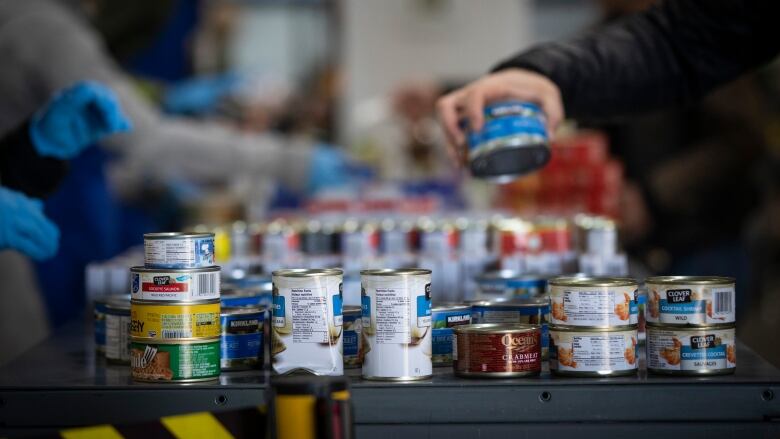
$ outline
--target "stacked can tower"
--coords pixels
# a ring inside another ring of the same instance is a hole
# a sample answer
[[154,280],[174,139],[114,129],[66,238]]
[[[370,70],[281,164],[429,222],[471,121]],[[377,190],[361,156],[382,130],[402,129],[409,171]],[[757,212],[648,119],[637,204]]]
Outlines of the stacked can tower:
[[648,299],[646,307],[647,337],[647,369],[652,373],[675,375],[709,375],[734,373],[736,366],[735,310],[735,279],[725,277],[680,276],[659,276],[646,279]]
[[218,379],[220,372],[220,267],[214,265],[214,233],[152,233],[144,235],[144,267],[131,267],[131,281],[130,334],[131,338],[130,361],[132,378],[138,381],[186,383]]

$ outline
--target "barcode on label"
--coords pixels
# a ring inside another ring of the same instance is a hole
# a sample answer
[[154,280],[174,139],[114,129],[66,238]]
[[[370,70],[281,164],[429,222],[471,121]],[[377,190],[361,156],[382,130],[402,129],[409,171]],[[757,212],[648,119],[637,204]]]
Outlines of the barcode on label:
[[188,338],[192,338],[192,332],[187,330],[162,330],[162,339],[173,339]]
[[218,292],[219,286],[219,272],[211,272],[207,273],[199,273],[194,276],[192,282],[192,296],[213,296]]
[[713,302],[713,314],[729,314],[733,312],[733,290],[723,290],[719,291],[717,290],[712,292]]

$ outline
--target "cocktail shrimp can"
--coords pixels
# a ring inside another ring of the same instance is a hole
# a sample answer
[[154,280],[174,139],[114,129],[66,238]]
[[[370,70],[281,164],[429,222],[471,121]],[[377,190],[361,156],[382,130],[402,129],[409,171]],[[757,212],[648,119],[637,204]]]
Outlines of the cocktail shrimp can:
[[219,300],[199,302],[174,302],[162,303],[155,301],[141,301],[133,300],[131,304],[131,336],[135,338],[143,338],[157,340],[178,340],[211,338],[220,337],[220,304]]
[[236,370],[257,368],[262,363],[263,345],[263,327],[265,308],[258,306],[244,306],[242,307],[222,307],[221,312],[221,357],[220,362],[222,370]]
[[547,298],[537,297],[537,298],[525,300],[472,302],[471,307],[471,323],[477,324],[484,323],[524,324],[541,325],[541,348],[543,360],[547,358],[549,346],[548,326],[550,319],[550,302]]
[[453,332],[455,326],[467,325],[471,323],[471,307],[467,305],[444,305],[432,307],[432,360],[434,366],[448,366],[452,364],[453,342],[452,344]]
[[207,268],[160,269],[141,267],[130,267],[131,279],[130,292],[131,298],[137,300],[168,302],[187,302],[220,299],[220,267],[216,266],[206,267]]
[[473,324],[454,327],[453,332],[453,367],[456,375],[466,377],[489,378],[501,378],[522,377],[538,375],[542,368],[541,343],[541,327],[537,325],[503,324]]
[[398,381],[428,379],[432,374],[431,294],[431,270],[411,268],[409,269],[382,269],[361,271],[362,337],[362,346],[365,353],[362,368],[362,376],[366,379]]
[[165,233],[150,233],[144,234],[144,246],[145,266],[149,268],[202,268],[214,265],[214,233],[193,233],[167,232]]
[[649,372],[658,374],[679,375],[719,375],[735,373],[736,365],[736,345],[735,328],[734,324],[712,325],[708,327],[683,327],[671,325],[660,325],[648,323],[647,328],[647,368]]
[[272,362],[274,371],[280,374],[302,371],[318,375],[343,375],[343,300],[342,285],[343,271],[338,269],[287,269],[273,272],[272,339]]
[[638,368],[639,357],[638,352],[638,333],[636,325],[630,327],[614,328],[555,326],[550,327],[550,371],[557,375],[592,377],[630,375],[635,374]]
[[112,363],[125,364],[129,363],[130,337],[130,300],[125,296],[110,297],[105,303],[105,356],[108,362]]
[[168,341],[133,339],[130,351],[131,375],[135,381],[172,383],[187,383],[216,380],[220,373],[220,339],[215,337],[210,339],[187,341]]
[[648,299],[645,316],[648,323],[668,325],[694,325],[733,324],[735,320],[735,279],[727,277],[681,276],[659,276],[646,279]]
[[593,277],[560,277],[549,280],[549,292],[551,304],[551,323],[556,325],[611,328],[623,326],[632,326],[638,324],[638,285],[635,279],[627,278]]

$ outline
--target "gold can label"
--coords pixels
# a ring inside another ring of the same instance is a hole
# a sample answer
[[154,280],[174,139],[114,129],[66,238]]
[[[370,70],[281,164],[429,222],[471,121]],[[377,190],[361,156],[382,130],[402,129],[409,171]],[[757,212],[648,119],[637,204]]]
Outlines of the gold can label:
[[220,302],[193,304],[177,304],[173,305],[151,304],[143,304],[134,302],[131,306],[131,336],[135,338],[141,338],[157,340],[169,340],[219,337],[221,333],[220,324]]

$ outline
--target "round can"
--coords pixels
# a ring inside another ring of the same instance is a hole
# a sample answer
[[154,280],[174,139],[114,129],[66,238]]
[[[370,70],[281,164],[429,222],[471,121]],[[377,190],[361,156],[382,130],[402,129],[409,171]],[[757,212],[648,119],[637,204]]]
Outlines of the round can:
[[432,374],[431,305],[431,270],[410,268],[394,270],[386,269],[361,271],[362,339],[362,346],[365,353],[362,368],[362,376],[366,379],[398,381],[428,379]]
[[129,331],[130,327],[130,300],[125,296],[111,298],[106,301],[105,312],[105,354],[107,361],[112,363],[125,364],[129,363],[130,337]]
[[537,325],[503,324],[472,324],[454,327],[453,332],[453,361],[454,373],[459,376],[485,378],[500,378],[521,377],[538,375],[541,371],[542,366],[541,349],[541,327]]
[[488,104],[484,110],[484,125],[480,131],[471,131],[466,120],[470,168],[475,177],[488,179],[498,183],[505,183],[541,167],[549,161],[551,154],[545,125],[546,118],[539,106],[534,103],[510,100]]
[[273,295],[271,291],[265,292],[259,292],[254,290],[242,289],[237,290],[223,291],[220,298],[221,300],[222,306],[234,307],[251,306],[261,306],[269,308],[272,304],[273,300]]
[[141,267],[130,267],[131,278],[130,293],[132,299],[137,300],[169,302],[187,302],[220,299],[220,267],[215,266],[205,268],[187,269],[157,269]]
[[608,328],[565,326],[554,326],[550,326],[550,371],[556,375],[594,377],[628,375],[636,373],[639,360],[637,327]]
[[479,295],[486,300],[497,298],[520,299],[526,299],[544,295],[547,284],[547,279],[543,277],[534,275],[522,275],[510,270],[500,270],[485,273],[476,278]]
[[488,323],[517,324],[541,325],[541,348],[543,360],[548,357],[549,345],[548,326],[550,318],[550,303],[548,299],[541,298],[524,300],[500,301],[489,301],[475,302],[471,304],[471,323],[475,324]]
[[560,277],[549,280],[549,291],[551,302],[551,323],[557,325],[585,327],[601,327],[608,328],[637,325],[638,321],[638,284],[634,279],[626,278],[592,277]]
[[144,245],[145,267],[150,268],[202,268],[215,265],[214,252],[214,233],[191,233],[167,232],[165,233],[150,233],[144,234]]
[[342,285],[343,271],[338,269],[290,269],[273,271],[272,340],[272,362],[274,371],[281,374],[302,370],[318,375],[343,375],[343,341],[342,337],[343,323],[343,300]]
[[735,328],[734,324],[714,325],[707,327],[683,327],[671,325],[659,325],[648,323],[647,328],[647,368],[649,372],[658,374],[681,375],[715,375],[730,374],[734,372],[736,367],[736,345]]
[[106,338],[106,332],[105,317],[107,297],[101,297],[93,301],[93,325],[95,349],[98,354],[105,354]]
[[471,323],[471,307],[467,305],[445,305],[433,307],[432,312],[432,360],[434,366],[448,366],[452,364],[453,356],[453,327],[463,325],[467,325]]
[[178,340],[220,337],[220,304],[219,300],[199,302],[169,302],[165,303],[133,300],[131,304],[131,336],[135,338],[144,338],[156,340]]
[[210,339],[187,341],[167,341],[136,339],[132,339],[130,353],[131,375],[134,380],[146,382],[181,383],[208,381],[218,379],[220,372],[220,339],[215,337]]
[[258,306],[249,306],[245,307],[222,307],[220,320],[222,333],[221,340],[221,349],[220,364],[222,370],[236,370],[256,368],[262,364],[263,328],[265,309]]
[[646,322],[667,325],[699,325],[730,324],[735,322],[735,279],[727,277],[681,276],[659,276],[646,279],[648,298],[646,317]]
[[362,366],[361,343],[362,321],[362,310],[360,306],[343,306],[343,356],[345,368],[358,368]]

